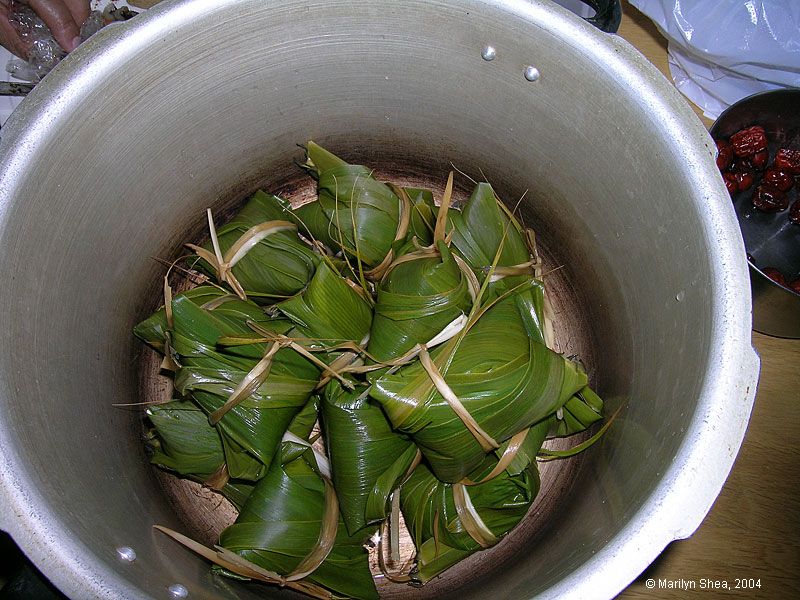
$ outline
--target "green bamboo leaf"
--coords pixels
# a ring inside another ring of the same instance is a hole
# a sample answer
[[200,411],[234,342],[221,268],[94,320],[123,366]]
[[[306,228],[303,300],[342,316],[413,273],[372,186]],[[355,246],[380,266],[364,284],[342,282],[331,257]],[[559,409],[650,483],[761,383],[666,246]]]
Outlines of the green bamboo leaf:
[[319,267],[305,290],[301,294],[277,304],[277,309],[294,323],[300,333],[312,341],[319,340],[317,345],[332,346],[346,342],[360,343],[367,337],[372,321],[372,310],[366,299],[346,283],[344,279],[323,262]]
[[[165,335],[169,328],[165,309],[162,305],[157,311],[134,327],[133,332],[138,338],[163,354]],[[230,294],[224,290],[214,286],[198,286],[180,294],[194,303],[201,306],[209,302],[219,301]]]
[[[248,324],[250,317],[265,316],[254,303],[238,301],[230,302],[237,309],[222,311],[225,305],[211,310],[202,308],[187,298],[178,296],[172,303],[174,325],[173,346],[181,366],[175,376],[175,387],[181,394],[190,395],[207,414],[213,414],[222,407],[267,350],[266,344],[220,348],[216,343],[220,338],[252,332]],[[291,349],[285,348],[275,354],[266,380],[258,386],[252,394],[226,412],[217,425],[224,441],[231,440],[224,447],[232,453],[226,455],[231,476],[237,477],[245,475],[241,461],[234,460],[237,444],[268,467],[279,446],[281,438],[294,417],[307,403],[318,381],[319,369],[307,359]]]
[[287,431],[304,440],[308,440],[311,436],[314,428],[317,423],[319,415],[319,398],[316,396],[312,396],[304,407],[293,419]]
[[338,494],[341,514],[349,532],[354,533],[368,525],[382,520],[387,516],[389,496],[409,469],[416,455],[417,449],[408,438],[393,431],[381,409],[364,396],[362,387],[353,391],[345,390],[338,381],[332,381],[325,387],[321,408],[325,437],[334,483]]
[[[501,203],[489,183],[478,183],[462,211],[451,210],[448,215],[452,230],[452,246],[457,254],[465,260],[482,283],[485,279],[492,264],[497,257],[496,268],[513,267],[527,264],[532,260],[523,227]],[[544,343],[543,322],[544,287],[540,281],[532,280],[532,268],[530,273],[504,276],[489,284],[484,300],[488,300],[517,287],[527,281],[531,282],[530,289],[515,294],[515,301],[525,322],[529,335],[538,342]]]
[[237,480],[252,481],[256,481],[262,477],[266,471],[266,466],[262,460],[258,458],[244,445],[237,442],[225,429],[210,425],[206,416],[206,422],[208,426],[218,430],[220,434],[227,472],[230,477]]
[[221,493],[233,504],[237,511],[241,511],[243,507],[253,490],[255,486],[254,484],[240,481],[232,481],[227,483],[226,483]]
[[417,239],[420,246],[429,246],[433,241],[433,233],[436,221],[437,211],[432,192],[429,190],[418,188],[405,187],[404,189],[410,198],[412,205],[411,217],[408,234],[405,240]]
[[486,270],[492,263],[498,250],[503,245],[497,266],[511,266],[528,262],[530,258],[522,227],[501,205],[489,183],[478,183],[461,211],[450,210],[448,216],[450,224],[448,228],[452,235],[452,245],[482,280],[486,274]]
[[521,290],[520,293],[514,295],[514,300],[528,335],[535,341],[541,344],[545,344],[544,331],[544,286],[540,280],[529,279],[528,289]]
[[415,260],[399,263],[389,271],[379,285],[368,349],[369,353],[378,360],[387,361],[401,356],[418,343],[426,343],[457,317],[469,313],[472,302],[466,277],[444,244],[438,243],[439,256],[421,256]]
[[[308,449],[300,457],[290,461],[274,461],[267,474],[256,486],[235,522],[222,533],[219,544],[265,569],[284,575],[290,574],[317,545],[325,509],[324,485]],[[339,596],[368,600],[377,599],[377,594],[368,564],[368,556],[363,546],[371,531],[362,531],[351,537],[340,520],[334,545],[327,557],[306,579],[329,589]]]
[[[261,240],[232,267],[233,274],[241,285],[248,297],[259,302],[270,302],[277,298],[293,295],[303,289],[313,274],[320,259],[312,249],[298,237],[296,231],[278,231]],[[255,226],[272,221],[289,221],[291,213],[289,204],[275,196],[258,191],[247,202],[232,220],[216,230],[221,252],[225,254],[247,230]],[[197,262],[197,267],[213,277],[218,275],[215,267],[201,257]],[[210,240],[202,247],[213,253],[213,247]]]
[[223,466],[225,459],[219,434],[208,422],[206,415],[190,401],[177,400],[166,403],[150,405],[145,412],[154,427],[159,440],[151,446],[154,451],[151,462],[185,477],[203,480],[208,478]]
[[340,247],[337,239],[338,233],[336,228],[332,226],[327,213],[319,202],[315,199],[296,208],[294,208],[288,220],[296,224],[299,231],[308,238],[320,243],[332,253]]
[[[265,466],[269,465],[284,433],[294,417],[306,404],[318,380],[300,380],[271,373],[268,379],[254,393],[224,415],[217,425],[223,436],[231,439],[261,461]],[[198,404],[207,414],[211,414],[222,406],[247,373],[228,369],[210,369],[183,367],[176,373],[175,386],[180,393],[192,396]],[[231,476],[238,477],[237,473],[231,472]],[[229,459],[229,469],[233,465]]]
[[[586,375],[580,367],[530,337],[512,296],[494,305],[477,321],[460,342],[455,338],[430,352],[434,362],[447,363],[447,368],[442,373],[447,384],[481,428],[499,443],[554,412],[587,383]],[[458,482],[478,466],[486,455],[483,449],[436,388],[420,362],[416,361],[392,373],[388,373],[375,380],[369,394],[382,405],[392,425],[412,438],[424,454],[437,477],[446,482]]]
[[[154,433],[157,437],[150,442],[153,452],[151,463],[178,475],[201,483],[205,482],[220,472],[226,462],[226,454],[223,448],[223,442],[217,430],[209,424],[206,416],[193,402],[177,400],[162,404],[152,405],[147,409],[147,415],[154,427]],[[253,484],[243,481],[227,481],[219,491],[240,510],[253,488]],[[266,471],[263,465],[252,456],[247,455],[240,458],[249,462],[248,466],[241,467],[248,473],[247,479],[254,481],[262,476]]]
[[381,263],[394,242],[400,220],[400,200],[389,186],[373,178],[371,170],[364,166],[347,164],[310,141],[307,146],[309,168],[318,181],[318,200],[299,207],[294,212],[297,220],[308,235],[337,251],[342,250],[350,256],[355,257],[369,268]]
[[[473,553],[482,549],[482,545],[471,536],[457,506],[453,486],[437,479],[425,464],[420,464],[402,488],[400,500],[404,518],[417,548],[417,566],[412,575],[419,583],[424,583]],[[533,462],[528,468],[513,476],[504,471],[497,477],[479,485],[466,487],[472,514],[497,541],[510,531],[525,515],[539,490],[539,480],[537,467]],[[477,481],[492,470],[498,459],[489,454],[479,468],[469,476]]]
[[306,163],[304,166],[312,173],[316,175],[320,173],[336,167],[348,165],[345,161],[335,155],[312,141],[309,141],[306,146]]
[[568,436],[585,430],[596,422],[602,420],[603,402],[595,392],[586,386],[566,402],[562,409],[560,417],[555,420],[550,431],[550,436],[561,437]]
[[[174,327],[172,331],[173,350],[181,357],[181,365],[216,367],[219,363],[243,370],[251,369],[255,360],[260,359],[268,349],[268,344],[261,341],[246,345],[226,346],[217,345],[221,338],[254,336],[253,324],[275,336],[283,334],[293,335],[294,325],[288,320],[269,316],[255,303],[234,298],[213,308],[204,307],[192,301],[191,297],[181,294],[172,301]],[[317,369],[306,359],[287,349],[280,352],[275,362],[280,372],[301,373],[305,376],[313,376]],[[264,335],[260,334],[257,339],[262,339]]]
[[[552,415],[530,427],[529,431],[511,463],[506,470],[509,475],[518,475],[533,464],[555,420],[555,416]],[[497,453],[501,455],[507,444],[504,444]]]

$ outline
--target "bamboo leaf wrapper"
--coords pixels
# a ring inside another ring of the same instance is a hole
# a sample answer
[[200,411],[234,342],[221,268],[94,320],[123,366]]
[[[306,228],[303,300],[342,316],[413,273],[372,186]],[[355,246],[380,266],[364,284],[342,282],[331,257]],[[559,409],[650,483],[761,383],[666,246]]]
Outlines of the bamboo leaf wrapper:
[[[257,191],[231,221],[218,227],[208,211],[211,240],[202,247],[188,244],[198,255],[193,265],[218,280],[219,286],[202,285],[173,297],[165,278],[165,305],[133,329],[138,338],[166,356],[162,368],[172,373],[177,400],[150,407],[152,462],[165,469],[220,490],[240,509],[236,522],[225,530],[215,551],[172,531],[169,535],[213,562],[227,576],[260,580],[322,598],[378,598],[363,544],[381,527],[380,563],[385,575],[423,584],[474,553],[498,543],[525,516],[540,488],[537,460],[559,459],[584,450],[604,433],[605,428],[568,450],[542,449],[546,439],[584,431],[602,418],[603,401],[589,386],[583,365],[556,352],[542,269],[533,236],[502,203],[488,183],[478,183],[462,209],[452,208],[453,173],[448,179],[438,210],[431,191],[380,182],[368,167],[349,163],[311,141],[307,143],[305,169],[316,181],[317,199],[295,209],[278,197]],[[413,571],[388,574],[387,565],[399,568],[396,532],[401,511],[417,550]],[[386,536],[392,549],[388,563],[382,553]]]
[[[456,337],[430,353],[433,360],[448,361],[446,369],[440,368],[448,384],[480,426],[496,440],[501,442],[554,412],[587,383],[587,377],[577,364],[567,360],[530,337],[514,301],[510,298],[499,302],[485,313],[459,344]],[[370,393],[383,407],[394,427],[410,436],[421,449],[436,476],[446,482],[457,483],[482,462],[485,452],[464,424],[455,415],[452,408],[437,390],[428,374],[419,362],[413,362],[394,373],[382,375],[372,386]]]
[[389,497],[414,461],[418,449],[407,437],[393,431],[382,410],[368,399],[361,388],[346,391],[339,382],[332,381],[325,388],[321,405],[326,444],[331,464],[333,480],[338,493],[341,513],[348,530],[353,534],[367,525],[383,520],[387,515]]
[[[246,293],[247,297],[262,303],[268,303],[272,300],[293,295],[303,289],[315,271],[319,258],[308,245],[298,238],[295,231],[282,230],[271,234],[261,240],[242,257],[231,269],[234,276]],[[260,191],[255,193],[233,219],[216,231],[219,247],[224,256],[249,229],[266,223],[290,220],[290,206],[279,198]],[[196,266],[214,278],[218,275],[218,268],[201,258]],[[214,251],[212,243],[208,241],[203,247],[210,252]]]
[[[258,483],[234,524],[222,532],[219,544],[263,568],[284,575],[289,575],[316,546],[325,509],[325,489],[323,481],[316,469],[309,449],[287,463],[276,459],[265,477]],[[306,578],[344,597],[367,600],[377,599],[377,594],[369,568],[367,553],[362,545],[371,532],[362,531],[353,536],[348,535],[344,525],[340,521],[333,547],[322,564]]]

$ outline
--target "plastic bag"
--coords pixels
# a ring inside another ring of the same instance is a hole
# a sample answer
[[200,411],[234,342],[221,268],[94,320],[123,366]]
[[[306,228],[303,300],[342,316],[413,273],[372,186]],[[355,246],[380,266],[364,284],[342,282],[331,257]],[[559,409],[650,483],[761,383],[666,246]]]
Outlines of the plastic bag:
[[[30,43],[30,49],[27,60],[15,57],[9,60],[5,70],[15,78],[34,83],[39,81],[67,55],[53,37],[51,31],[41,18],[26,4],[12,1],[10,6],[9,21],[19,34],[22,39]],[[93,9],[79,31],[83,42],[110,22],[127,20],[138,14],[130,10],[126,4],[109,2],[102,11]]]
[[6,66],[7,71],[15,77],[26,81],[37,82],[59,62],[66,54],[53,37],[48,27],[36,13],[26,5],[14,1],[10,7],[9,21],[23,40],[30,43],[30,49],[27,61],[19,58],[12,59]]
[[677,88],[702,109],[708,118],[715,118],[728,106],[745,97],[761,91],[800,86],[800,1],[791,0],[631,0],[631,4],[653,20],[668,41],[670,71]]

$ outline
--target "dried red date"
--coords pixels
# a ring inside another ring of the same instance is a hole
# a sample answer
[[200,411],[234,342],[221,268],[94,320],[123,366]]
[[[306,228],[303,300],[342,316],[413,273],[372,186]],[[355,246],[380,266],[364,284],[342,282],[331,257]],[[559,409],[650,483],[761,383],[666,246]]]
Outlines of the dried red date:
[[796,150],[787,148],[780,148],[777,153],[774,163],[775,168],[786,171],[794,175],[800,175],[800,150]]
[[734,173],[738,191],[744,191],[748,189],[753,185],[754,179],[754,173],[751,171],[740,171]]
[[734,154],[739,157],[748,157],[767,149],[767,140],[765,131],[761,126],[755,125],[739,131],[730,137],[730,143],[733,149]]
[[795,201],[790,210],[788,218],[789,218],[790,222],[796,225],[800,225],[800,199]]
[[767,267],[762,270],[763,273],[772,280],[782,286],[786,286],[787,282],[783,274],[777,269],[771,267]]
[[772,167],[766,170],[762,180],[762,184],[781,191],[782,192],[786,192],[791,189],[794,183],[792,175],[787,171]]
[[738,190],[738,184],[736,176],[734,173],[726,172],[722,174],[727,189],[730,195],[735,194]]
[[718,154],[716,159],[716,163],[721,172],[728,168],[733,158],[733,150],[729,142],[722,140],[716,140],[716,144],[718,149]]
[[768,157],[769,155],[767,150],[763,150],[754,154],[750,159],[751,164],[755,169],[760,170],[764,169],[768,161]]
[[749,189],[754,184],[755,172],[752,168],[748,159],[744,158],[738,158],[731,162],[728,172],[733,176],[732,180],[736,183],[737,191],[743,191]]
[[780,191],[763,185],[759,185],[754,192],[752,199],[752,204],[757,209],[766,212],[776,212],[784,210],[788,207],[788,199],[784,193]]
[[800,279],[795,279],[795,280],[788,284],[788,287],[794,291],[796,293],[800,294]]

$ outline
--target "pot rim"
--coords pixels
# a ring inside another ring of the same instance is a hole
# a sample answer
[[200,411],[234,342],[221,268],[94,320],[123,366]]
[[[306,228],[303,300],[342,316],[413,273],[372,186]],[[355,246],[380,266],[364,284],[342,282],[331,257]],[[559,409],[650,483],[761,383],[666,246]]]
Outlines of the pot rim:
[[[690,175],[704,187],[707,203],[697,209],[705,235],[711,243],[709,253],[714,272],[712,340],[700,399],[672,465],[635,515],[595,556],[541,595],[546,598],[586,598],[613,597],[635,579],[671,541],[689,536],[699,526],[720,491],[741,445],[755,396],[760,361],[751,345],[751,305],[747,266],[742,238],[722,180],[715,166],[713,144],[708,133],[681,96],[654,66],[624,39],[603,33],[547,0],[495,0],[484,4],[550,30],[564,40],[580,40],[582,51],[619,77],[673,137],[677,153],[684,155]],[[124,25],[106,28],[66,58],[23,102],[4,127],[0,155],[0,224],[7,227],[8,205],[31,151],[46,141],[48,129],[80,102],[91,79],[110,73],[154,40],[190,24],[198,12],[223,12],[251,0],[188,0],[159,5]],[[38,567],[66,594],[76,597],[143,597],[141,592],[75,540],[61,534],[62,524],[36,491],[25,487],[25,466],[8,440],[7,424],[0,422],[0,523]]]

